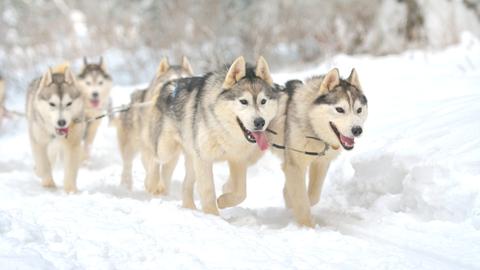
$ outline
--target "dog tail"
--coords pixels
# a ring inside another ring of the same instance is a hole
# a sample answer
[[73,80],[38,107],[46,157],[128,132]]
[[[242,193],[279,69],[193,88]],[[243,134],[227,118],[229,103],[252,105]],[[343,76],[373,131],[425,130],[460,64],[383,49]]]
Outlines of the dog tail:
[[303,85],[303,82],[301,80],[293,79],[295,80],[290,80],[285,83],[285,89],[289,96],[291,96],[295,90],[296,89]]
[[56,66],[51,69],[52,73],[63,74],[65,74],[65,71],[70,68],[70,64],[69,62],[65,62]]

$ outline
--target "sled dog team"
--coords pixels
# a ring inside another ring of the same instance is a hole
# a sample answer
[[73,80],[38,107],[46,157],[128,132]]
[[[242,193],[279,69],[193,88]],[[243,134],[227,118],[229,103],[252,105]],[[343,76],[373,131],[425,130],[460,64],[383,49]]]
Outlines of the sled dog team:
[[[123,162],[121,183],[128,188],[132,188],[132,161],[139,153],[146,172],[145,187],[149,193],[163,195],[168,193],[172,174],[182,153],[185,158],[185,173],[182,190],[182,207],[195,209],[194,190],[198,192],[202,210],[207,213],[218,215],[219,209],[236,206],[246,198],[246,180],[247,168],[257,162],[268,148],[280,158],[285,180],[283,194],[286,206],[291,208],[296,219],[302,226],[315,226],[309,209],[319,201],[321,190],[330,162],[338,156],[342,149],[350,150],[354,148],[355,138],[362,134],[362,126],[368,115],[367,100],[360,84],[357,72],[353,69],[347,79],[340,77],[338,69],[334,68],[325,75],[315,76],[304,81],[292,80],[280,85],[273,82],[267,61],[260,56],[255,65],[247,64],[243,57],[239,57],[228,67],[196,77],[188,60],[184,56],[180,65],[171,65],[166,58],[162,59],[153,79],[147,88],[133,91],[128,108],[113,116],[111,121],[117,130],[118,142]],[[109,94],[112,87],[112,80],[104,61],[89,63],[85,57],[81,71],[75,75],[67,64],[47,69],[42,77],[35,80],[28,87],[26,107],[30,139],[36,172],[44,187],[55,187],[51,170],[59,152],[63,153],[64,167],[64,188],[66,192],[75,192],[77,173],[82,161],[88,159],[100,120],[95,118],[109,111]],[[223,194],[216,196],[212,168],[217,161],[227,161],[230,173],[228,181],[223,187]]]

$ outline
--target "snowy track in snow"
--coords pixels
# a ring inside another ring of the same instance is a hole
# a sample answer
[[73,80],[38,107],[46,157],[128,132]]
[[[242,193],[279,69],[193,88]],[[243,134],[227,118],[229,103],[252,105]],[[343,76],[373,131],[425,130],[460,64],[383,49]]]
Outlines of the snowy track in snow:
[[[121,162],[116,145],[115,131],[104,123],[99,131],[91,161],[81,169],[78,180],[79,194],[67,195],[62,191],[62,170],[55,171],[57,190],[42,189],[33,172],[25,121],[9,121],[0,132],[0,269],[480,269],[480,106],[480,42],[466,35],[462,44],[440,52],[409,52],[401,55],[377,58],[340,56],[315,70],[299,73],[278,74],[274,77],[279,82],[325,72],[333,66],[339,66],[343,76],[347,76],[351,67],[356,67],[369,101],[369,113],[364,136],[352,152],[343,153],[330,169],[320,203],[311,209],[318,225],[315,229],[299,228],[283,205],[282,196],[283,177],[278,160],[269,153],[248,172],[248,198],[240,206],[222,211],[219,218],[198,212],[180,208],[180,181],[183,177],[183,160],[178,163],[170,196],[157,198],[143,192],[143,171],[139,161],[134,164],[134,190],[130,192],[119,187]],[[217,194],[229,174],[224,163],[214,167]],[[118,87],[114,92],[116,102],[123,103],[131,90]]]

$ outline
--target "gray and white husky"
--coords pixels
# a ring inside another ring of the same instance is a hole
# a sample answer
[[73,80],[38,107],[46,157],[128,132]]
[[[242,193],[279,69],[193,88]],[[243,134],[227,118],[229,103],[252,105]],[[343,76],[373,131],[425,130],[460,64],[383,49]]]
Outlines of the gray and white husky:
[[203,211],[207,213],[218,214],[218,210],[212,169],[214,162],[227,161],[230,169],[230,180],[235,189],[230,189],[218,199],[218,206],[222,208],[237,204],[246,198],[246,177],[247,167],[256,162],[269,146],[265,130],[269,123],[277,114],[279,95],[273,84],[268,65],[264,58],[260,57],[255,66],[247,65],[243,57],[238,57],[229,68],[205,74],[204,76],[179,79],[166,83],[161,90],[148,124],[149,132],[147,138],[151,147],[147,159],[149,163],[147,174],[147,189],[152,193],[164,193],[168,191],[168,185],[179,154],[183,152],[185,156],[186,173],[183,190],[183,207],[195,208],[193,197],[193,187],[196,180]]
[[[291,208],[298,222],[306,226],[314,226],[309,207],[316,204],[319,200],[322,187],[329,165],[340,154],[341,149],[350,150],[354,148],[355,139],[363,133],[363,125],[368,115],[368,109],[367,100],[360,84],[357,73],[354,68],[347,79],[340,78],[338,69],[334,68],[324,76],[316,76],[303,83],[297,80],[287,82],[286,89],[279,116],[274,119],[269,126],[269,141],[273,144],[272,151],[281,158],[283,162],[282,166],[285,176],[284,198],[287,206]],[[307,170],[309,178],[308,187],[305,179]]]
[[[77,75],[78,86],[81,90],[85,106],[85,115],[86,119],[92,119],[107,112],[110,104],[110,92],[112,88],[112,77],[108,72],[106,63],[101,56],[99,63],[89,63],[86,57],[84,57],[83,65],[80,71]],[[91,148],[99,126],[101,123],[102,119],[96,119],[98,120],[88,122],[84,139],[84,144],[83,159],[89,159]]]
[[178,78],[192,76],[193,72],[192,68],[188,59],[184,56],[180,65],[171,65],[166,57],[162,59],[158,67],[154,78],[150,84],[146,89],[138,90],[134,91],[131,95],[130,106],[128,110],[122,112],[115,118],[113,122],[117,130],[118,143],[122,158],[123,166],[121,184],[131,190],[132,185],[132,164],[135,157],[138,152],[143,152],[144,141],[142,139],[142,133],[144,133],[146,119],[150,119],[153,105],[153,99],[157,98],[158,94],[164,83],[170,80]]
[[33,81],[28,88],[26,107],[26,115],[28,123],[29,136],[35,165],[35,171],[41,182],[44,187],[54,187],[55,185],[52,175],[52,169],[56,155],[55,150],[63,150],[64,166],[64,190],[67,192],[76,192],[76,180],[80,162],[81,144],[85,129],[84,118],[84,103],[74,75],[70,70],[68,66],[63,65],[52,70],[48,69],[42,77]]

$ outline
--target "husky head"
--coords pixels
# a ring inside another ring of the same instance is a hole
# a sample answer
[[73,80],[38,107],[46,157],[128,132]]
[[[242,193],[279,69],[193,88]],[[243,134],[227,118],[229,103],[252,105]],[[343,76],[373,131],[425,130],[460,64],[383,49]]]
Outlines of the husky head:
[[367,100],[361,88],[356,70],[352,69],[350,76],[345,80],[340,78],[338,69],[336,68],[327,73],[321,82],[319,89],[316,90],[315,99],[313,103],[313,108],[308,112],[309,123],[313,128],[316,135],[330,144],[335,147],[340,143],[344,149],[349,150],[353,149],[354,145],[354,139],[362,134],[363,130],[363,126],[368,114]]
[[82,116],[83,112],[83,101],[80,97],[81,93],[77,87],[77,83],[75,77],[67,65],[54,68],[54,70],[50,69],[42,76],[37,93],[36,100],[36,104],[38,111],[42,118],[48,126],[54,129],[56,134],[60,136],[67,136],[70,128],[74,120]]
[[262,151],[267,149],[269,145],[266,136],[265,131],[270,122],[276,115],[278,110],[279,94],[275,89],[266,60],[262,57],[259,58],[255,67],[247,66],[243,57],[239,57],[233,62],[226,75],[222,87],[222,92],[219,99],[220,104],[218,107],[221,111],[216,114],[225,121],[231,121],[236,122],[233,128],[238,136],[250,143],[256,143]]
[[154,83],[159,83],[164,82],[178,78],[189,77],[193,75],[193,70],[187,57],[183,56],[181,65],[170,65],[167,58],[165,57],[162,59],[157,69],[154,80]]
[[82,92],[87,108],[97,109],[104,108],[108,102],[109,98],[110,91],[112,87],[112,80],[110,76],[107,71],[106,64],[101,56],[99,63],[89,63],[86,57],[84,57],[84,62],[80,72],[77,77],[78,79],[78,84]]

